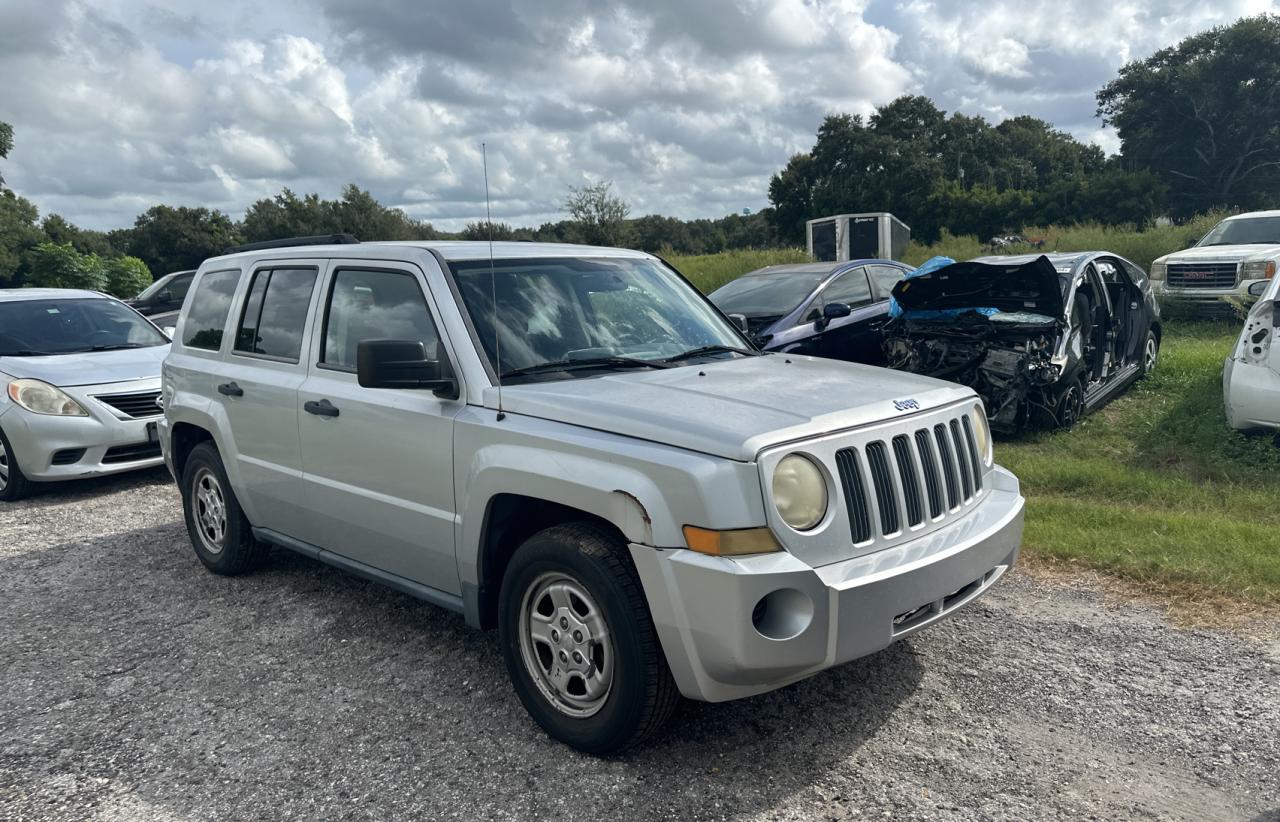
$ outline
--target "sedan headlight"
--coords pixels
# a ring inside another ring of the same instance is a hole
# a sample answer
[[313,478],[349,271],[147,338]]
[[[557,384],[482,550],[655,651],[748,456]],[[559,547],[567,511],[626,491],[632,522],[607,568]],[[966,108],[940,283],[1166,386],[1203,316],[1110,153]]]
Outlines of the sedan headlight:
[[797,454],[791,454],[781,460],[774,471],[772,481],[773,500],[779,514],[786,524],[797,531],[810,530],[820,523],[826,514],[828,505],[827,485],[822,471],[810,458]]
[[1242,269],[1243,279],[1269,279],[1273,278],[1276,272],[1276,265],[1275,261],[1252,261],[1244,263]]
[[983,406],[976,406],[972,415],[973,431],[976,447],[984,466],[990,466],[993,461],[993,448],[989,425]]
[[57,387],[39,380],[29,379],[18,379],[9,383],[7,389],[9,398],[17,405],[35,414],[62,416],[89,416],[79,403]]
[[1167,264],[1163,262],[1154,262],[1151,266],[1148,275],[1149,279],[1155,281],[1162,281],[1166,279],[1167,271]]

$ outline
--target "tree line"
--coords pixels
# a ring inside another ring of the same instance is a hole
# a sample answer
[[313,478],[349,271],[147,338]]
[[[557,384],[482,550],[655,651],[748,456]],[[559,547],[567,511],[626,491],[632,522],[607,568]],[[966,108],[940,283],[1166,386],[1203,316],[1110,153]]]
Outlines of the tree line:
[[[1085,222],[1145,226],[1162,214],[1179,220],[1217,208],[1253,209],[1274,206],[1280,187],[1280,15],[1261,15],[1209,30],[1127,65],[1097,94],[1098,116],[1120,136],[1121,152],[1113,157],[1033,116],[1017,116],[993,125],[981,117],[945,112],[924,96],[903,96],[868,115],[832,114],[820,124],[812,150],[796,155],[769,181],[769,207],[752,214],[688,220],[656,215],[634,216],[608,180],[569,190],[562,205],[567,218],[533,228],[476,221],[451,234],[384,204],[353,183],[332,200],[287,189],[249,205],[241,220],[204,207],[156,205],[136,217],[132,226],[105,232],[82,229],[53,213],[42,218],[32,203],[6,187],[0,166],[0,285],[76,285],[128,296],[162,273],[189,268],[240,243],[317,234],[350,233],[364,240],[497,239],[618,245],[661,253],[702,254],[740,248],[803,244],[805,220],[841,212],[892,211],[911,226],[916,240],[933,241],[944,231],[986,238],[1028,226]],[[0,122],[0,160],[13,151],[15,136],[10,125]]]

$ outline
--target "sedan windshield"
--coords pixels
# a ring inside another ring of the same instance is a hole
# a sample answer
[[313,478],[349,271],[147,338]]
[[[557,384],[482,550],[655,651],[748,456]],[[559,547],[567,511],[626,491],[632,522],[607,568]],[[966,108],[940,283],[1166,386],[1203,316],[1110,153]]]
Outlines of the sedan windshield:
[[689,352],[701,349],[699,356],[728,356],[745,346],[741,336],[688,284],[653,260],[628,258],[530,258],[493,261],[491,281],[489,260],[453,262],[451,266],[465,307],[489,361],[503,376],[548,376],[556,379],[597,374],[603,369],[643,368],[690,358]]
[[157,346],[170,342],[157,329],[131,309],[114,300],[99,298],[0,300],[0,356],[35,356]]
[[710,298],[725,314],[741,314],[748,317],[773,316],[780,317],[797,308],[830,273],[828,269],[820,272],[784,270],[744,276],[730,282],[711,294]]
[[1280,245],[1280,217],[1259,217],[1255,218],[1242,218],[1225,220],[1216,226],[1197,244],[1199,247],[1244,244],[1273,244]]

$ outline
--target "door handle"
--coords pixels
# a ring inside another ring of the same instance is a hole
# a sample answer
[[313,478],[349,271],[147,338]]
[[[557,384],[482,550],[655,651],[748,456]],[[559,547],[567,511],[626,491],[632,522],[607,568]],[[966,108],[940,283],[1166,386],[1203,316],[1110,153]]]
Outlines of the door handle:
[[339,416],[339,409],[333,405],[326,398],[318,401],[308,401],[304,403],[304,410],[309,413],[319,416],[328,417],[335,417]]
[[237,383],[233,381],[232,382],[221,384],[217,386],[218,392],[229,397],[240,397],[244,395],[243,389],[239,387]]

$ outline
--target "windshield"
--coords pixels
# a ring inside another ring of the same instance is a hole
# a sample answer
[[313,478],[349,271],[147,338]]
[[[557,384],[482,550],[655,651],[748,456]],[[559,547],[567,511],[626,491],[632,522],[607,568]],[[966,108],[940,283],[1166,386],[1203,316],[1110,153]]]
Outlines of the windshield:
[[1280,244],[1280,217],[1260,217],[1254,218],[1225,220],[1217,225],[1198,243],[1196,247],[1245,244]]
[[728,283],[712,293],[709,298],[726,314],[741,314],[748,317],[771,316],[778,317],[788,314],[802,303],[831,272],[812,272],[783,270],[744,276]]
[[[737,350],[745,345],[740,335],[687,283],[658,263],[645,259],[609,258],[534,258],[498,260],[492,263],[494,275],[491,284],[489,259],[451,263],[464,305],[489,360],[497,370],[495,354],[500,350],[502,374],[507,375],[552,363],[599,360],[602,366],[621,366],[619,359],[659,362],[710,346]],[[553,372],[559,378],[591,371]]]
[[60,354],[164,345],[170,342],[157,329],[131,309],[113,300],[98,298],[43,299],[0,301],[0,356],[37,356],[45,354]]
[[138,294],[134,299],[141,300],[145,300],[150,298],[170,283],[177,274],[170,274],[156,280],[150,285]]

